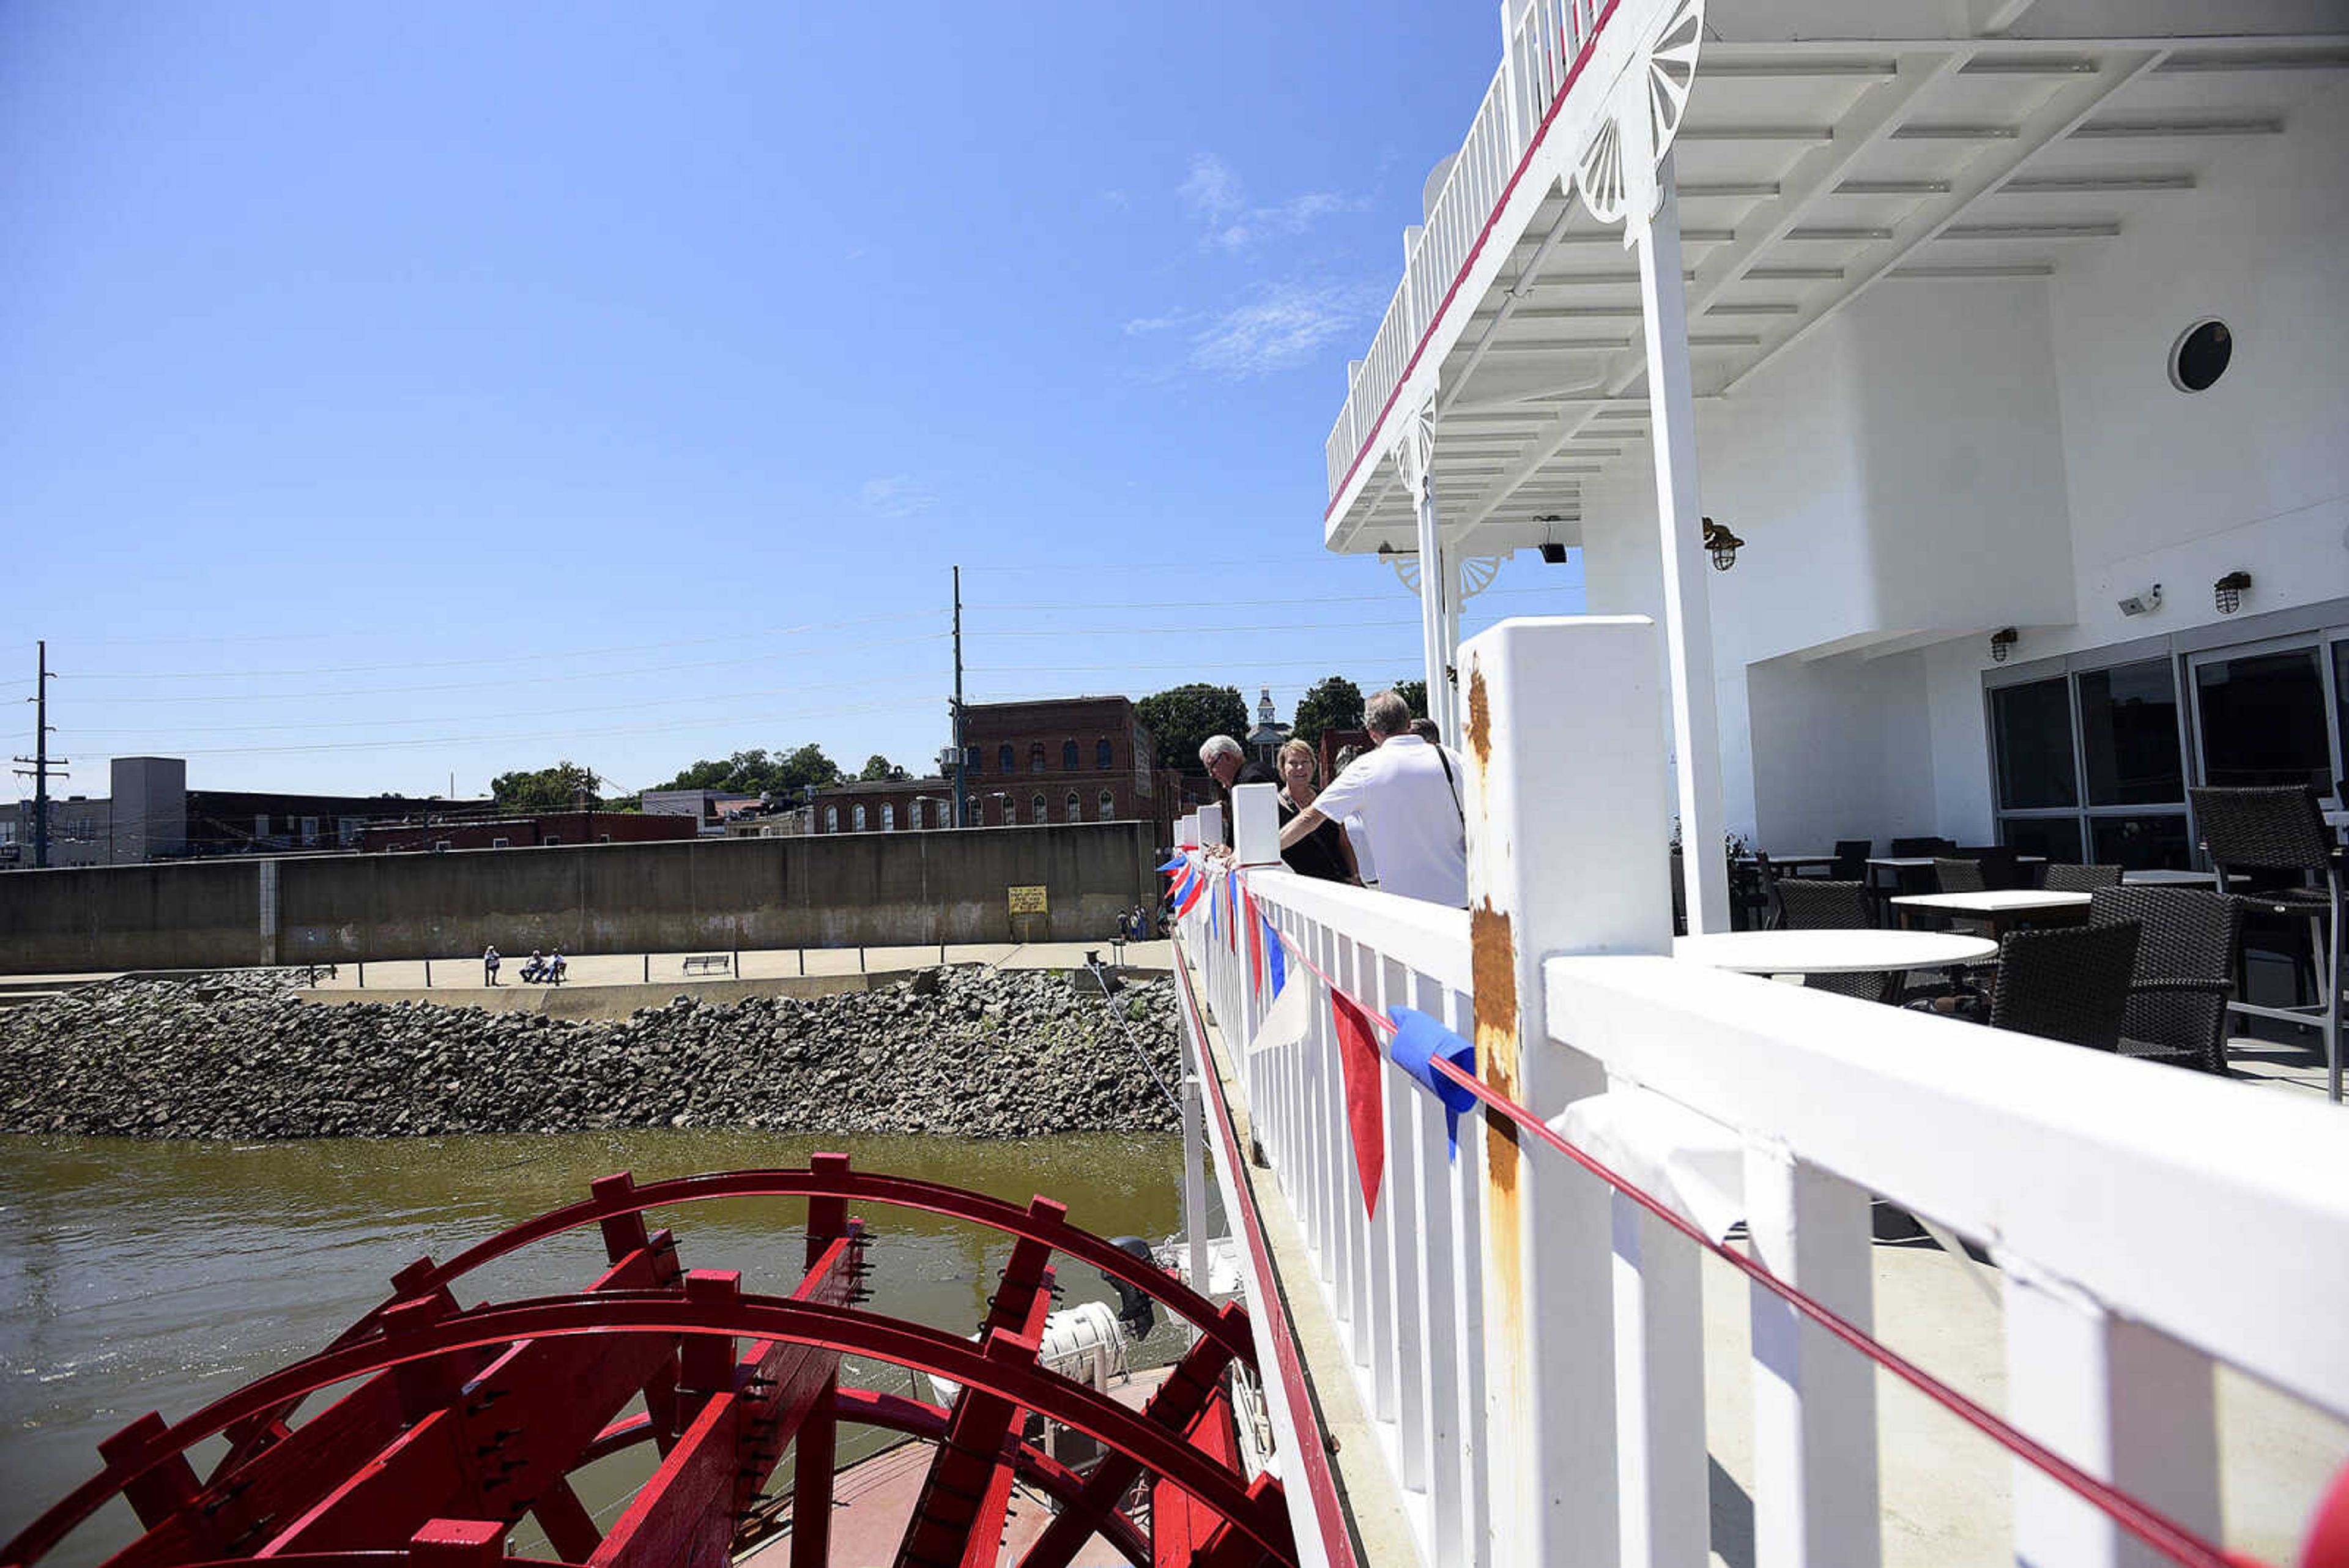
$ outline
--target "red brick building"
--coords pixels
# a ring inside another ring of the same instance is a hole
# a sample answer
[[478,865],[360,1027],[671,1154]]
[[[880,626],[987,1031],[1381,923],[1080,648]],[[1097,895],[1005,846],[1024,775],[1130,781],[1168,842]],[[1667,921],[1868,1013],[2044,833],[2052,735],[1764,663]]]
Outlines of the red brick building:
[[[1163,840],[1184,810],[1180,775],[1161,766],[1152,734],[1135,717],[1133,703],[1122,695],[967,705],[965,775],[971,827],[1143,819],[1157,826]],[[818,834],[926,829],[951,826],[952,779],[935,778],[846,784],[815,793],[810,831]]]
[[1181,813],[1179,780],[1157,755],[1154,739],[1123,696],[1092,696],[1029,701],[969,704],[965,711],[966,778],[975,826],[1099,820],[1144,820],[1158,825],[1163,836]]

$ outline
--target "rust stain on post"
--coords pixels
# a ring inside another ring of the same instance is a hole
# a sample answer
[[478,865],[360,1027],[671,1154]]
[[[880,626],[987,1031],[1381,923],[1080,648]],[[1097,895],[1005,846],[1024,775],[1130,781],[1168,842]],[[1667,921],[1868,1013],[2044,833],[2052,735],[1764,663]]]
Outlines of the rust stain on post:
[[1464,738],[1480,768],[1490,766],[1490,706],[1481,670],[1472,665],[1470,675],[1467,726]]
[[[1508,915],[1494,909],[1489,900],[1471,909],[1472,967],[1477,1063],[1482,1076],[1499,1093],[1516,1099],[1519,1048],[1513,929]],[[1487,1146],[1487,1233],[1500,1302],[1513,1304],[1523,1301],[1519,1217],[1517,1128],[1506,1117],[1488,1110],[1485,1116]],[[1481,705],[1481,681],[1472,681],[1472,713]]]

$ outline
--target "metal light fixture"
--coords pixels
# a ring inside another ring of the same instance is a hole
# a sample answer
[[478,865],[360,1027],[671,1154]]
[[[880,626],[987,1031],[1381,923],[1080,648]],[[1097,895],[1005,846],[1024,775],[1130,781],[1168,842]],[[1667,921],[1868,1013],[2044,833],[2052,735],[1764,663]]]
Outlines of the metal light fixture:
[[1990,639],[1990,654],[1994,662],[2004,662],[2008,658],[2011,649],[2019,639],[2019,633],[2016,628],[2010,626],[1995,631]]
[[2214,583],[2214,596],[2216,607],[2220,615],[2235,614],[2240,607],[2242,592],[2251,587],[2252,577],[2247,571],[2236,570],[2222,576]]
[[[1540,559],[1547,565],[1565,565],[1568,561],[1568,546],[1551,537],[1547,537],[1537,547]],[[1554,534],[1553,525],[1564,521],[1562,514],[1539,514],[1533,521],[1545,526],[1546,535]]]
[[1714,569],[1726,572],[1733,566],[1737,552],[1746,542],[1707,515],[1702,518],[1703,544],[1710,555]]

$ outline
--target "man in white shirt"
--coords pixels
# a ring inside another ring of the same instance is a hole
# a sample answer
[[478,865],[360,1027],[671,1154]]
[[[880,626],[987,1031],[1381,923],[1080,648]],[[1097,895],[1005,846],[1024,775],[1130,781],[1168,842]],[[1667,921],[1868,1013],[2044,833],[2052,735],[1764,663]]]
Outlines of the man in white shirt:
[[1322,822],[1359,815],[1369,836],[1382,891],[1459,909],[1466,904],[1463,762],[1447,749],[1413,735],[1408,704],[1392,690],[1375,693],[1365,702],[1365,722],[1377,749],[1355,761],[1282,829],[1283,848],[1315,831]]

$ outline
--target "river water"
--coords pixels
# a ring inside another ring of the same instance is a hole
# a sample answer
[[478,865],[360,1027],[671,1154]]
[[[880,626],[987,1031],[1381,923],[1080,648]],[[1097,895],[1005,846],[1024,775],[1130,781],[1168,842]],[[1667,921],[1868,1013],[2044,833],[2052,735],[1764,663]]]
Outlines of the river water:
[[[994,1142],[936,1138],[812,1138],[696,1129],[549,1136],[239,1144],[0,1137],[0,1542],[99,1468],[97,1442],[151,1409],[174,1422],[265,1372],[317,1349],[388,1293],[388,1276],[421,1255],[445,1258],[510,1224],[586,1195],[591,1179],[625,1168],[644,1182],[702,1171],[801,1165],[818,1148],[843,1148],[862,1168],[944,1181],[1022,1202],[1039,1191],[1068,1204],[1071,1222],[1101,1234],[1162,1238],[1180,1226],[1179,1143],[1172,1135],[1082,1135]],[[873,1307],[966,1334],[977,1326],[1011,1243],[998,1234],[909,1210],[870,1210]],[[740,1269],[746,1291],[778,1292],[796,1282],[805,1205],[780,1199],[702,1203],[647,1216],[675,1229],[683,1266]],[[461,1303],[580,1289],[603,1265],[601,1243],[593,1226],[492,1264],[459,1288]],[[45,1563],[94,1564],[136,1531],[119,1501]],[[1090,1266],[1061,1261],[1061,1305],[1115,1298]],[[1133,1354],[1137,1366],[1172,1358],[1182,1343],[1165,1323]],[[904,1391],[906,1373],[853,1364],[844,1380]],[[625,1492],[591,1496],[582,1498],[608,1517]],[[536,1532],[524,1528],[512,1549],[530,1550]],[[194,1451],[200,1474],[218,1447]]]

